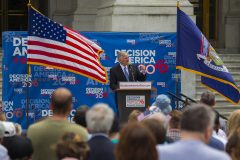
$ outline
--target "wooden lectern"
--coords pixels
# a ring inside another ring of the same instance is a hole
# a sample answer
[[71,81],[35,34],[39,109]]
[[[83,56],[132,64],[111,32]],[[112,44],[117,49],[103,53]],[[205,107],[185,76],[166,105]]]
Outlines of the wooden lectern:
[[117,99],[119,115],[120,123],[124,123],[127,122],[129,114],[135,109],[142,111],[145,111],[148,106],[150,106],[150,104],[151,92],[156,89],[151,88],[151,82],[120,82],[119,85],[119,89],[116,90],[117,95]]

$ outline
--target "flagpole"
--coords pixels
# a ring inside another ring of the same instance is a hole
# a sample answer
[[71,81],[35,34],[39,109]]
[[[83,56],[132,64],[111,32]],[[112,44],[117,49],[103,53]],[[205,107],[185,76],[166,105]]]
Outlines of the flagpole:
[[[179,86],[178,73],[178,69],[176,69],[176,74],[175,72],[176,76],[176,80],[175,85],[176,86],[175,90],[175,94],[178,98],[179,87],[177,86]],[[179,102],[180,101],[176,100],[176,109],[179,110]],[[177,0],[177,8],[179,8],[179,0]],[[177,39],[177,48],[178,46],[178,37],[176,37]]]
[[[31,65],[27,64],[27,78],[26,93],[26,128],[28,128],[29,122],[29,104],[30,106],[29,101],[29,84],[30,70],[30,66]],[[29,10],[31,6],[31,0],[29,0],[27,5],[28,9]],[[29,24],[28,25],[28,30],[29,28]],[[27,21],[29,22],[29,20]]]
[[[176,69],[176,85],[175,83],[176,87],[175,91],[177,92],[175,94],[178,98],[178,91],[179,93],[178,85],[179,87],[178,74],[178,69]],[[179,110],[179,102],[177,98],[176,103],[176,109]]]

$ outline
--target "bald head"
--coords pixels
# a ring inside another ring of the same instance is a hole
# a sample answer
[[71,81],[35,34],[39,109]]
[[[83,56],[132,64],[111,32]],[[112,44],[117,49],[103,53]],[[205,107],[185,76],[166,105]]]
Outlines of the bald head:
[[52,109],[54,114],[61,114],[63,115],[68,114],[69,110],[71,109],[72,99],[72,95],[70,91],[68,89],[64,88],[59,88],[57,89],[52,93],[51,102]]

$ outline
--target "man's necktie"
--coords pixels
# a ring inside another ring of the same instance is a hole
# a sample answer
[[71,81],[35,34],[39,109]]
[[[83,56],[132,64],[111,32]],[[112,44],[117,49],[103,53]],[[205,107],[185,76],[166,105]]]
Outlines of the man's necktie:
[[125,65],[124,70],[124,74],[127,80],[128,82],[129,80],[129,75],[127,71],[127,67]]

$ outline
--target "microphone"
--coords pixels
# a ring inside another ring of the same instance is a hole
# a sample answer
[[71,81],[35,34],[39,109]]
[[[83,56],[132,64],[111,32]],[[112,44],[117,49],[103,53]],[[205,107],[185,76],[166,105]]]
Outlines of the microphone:
[[131,74],[133,78],[133,81],[135,81],[134,72],[133,68],[131,64],[132,63],[127,64],[129,65],[129,71],[131,71]]

